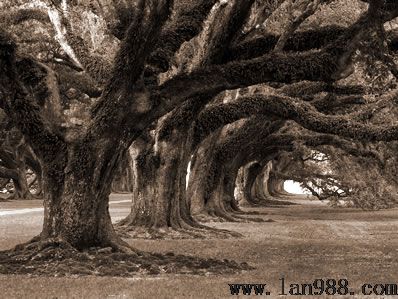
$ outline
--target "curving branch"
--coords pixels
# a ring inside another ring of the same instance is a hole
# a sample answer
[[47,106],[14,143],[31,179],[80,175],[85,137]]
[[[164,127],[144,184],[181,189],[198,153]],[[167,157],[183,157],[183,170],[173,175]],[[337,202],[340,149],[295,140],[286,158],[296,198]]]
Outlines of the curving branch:
[[239,167],[255,161],[269,160],[269,156],[278,156],[283,152],[295,152],[297,149],[297,142],[309,148],[322,150],[324,146],[331,146],[341,150],[354,157],[369,158],[375,161],[381,169],[386,167],[382,156],[376,151],[364,149],[360,147],[355,143],[333,135],[323,134],[307,134],[281,133],[277,132],[270,135],[263,136],[261,132],[262,128],[259,124],[255,132],[244,130],[249,136],[245,139],[236,139],[232,145],[233,149],[225,148],[229,156],[228,160],[223,161],[220,165],[233,162],[234,158],[239,161]]
[[183,43],[192,39],[202,31],[204,22],[214,5],[216,4],[217,0],[203,0],[199,1],[193,1],[179,10],[173,21],[172,21],[165,25],[159,37],[159,42],[148,60],[149,66],[146,71],[146,76],[152,76],[166,71],[170,68],[174,55],[180,48]]
[[[331,43],[335,42],[340,37],[345,34],[348,29],[344,27],[336,26],[325,26],[325,27],[294,33],[287,39],[283,49],[284,51],[301,52],[313,49],[320,49]],[[226,57],[225,55],[224,63],[230,61],[248,59],[261,56],[266,54],[273,50],[280,37],[281,36],[270,34],[253,39],[246,40],[230,48]]]
[[231,6],[223,10],[226,11],[220,15],[222,16],[217,16],[211,25],[210,32],[208,40],[209,42],[206,48],[207,55],[203,62],[204,65],[209,64],[219,64],[224,60],[224,56],[228,53],[228,49],[230,48],[233,41],[239,33],[240,29],[242,28],[250,13],[251,7],[253,6],[254,0],[235,0]]
[[47,13],[39,9],[20,9],[10,13],[8,12],[7,14],[3,13],[2,12],[0,20],[1,19],[5,21],[5,23],[10,24],[16,25],[22,23],[26,21],[35,20],[42,23],[50,23],[50,19]]
[[236,62],[232,62],[224,65],[217,65],[199,69],[189,74],[182,74],[176,76],[162,85],[158,90],[154,92],[154,97],[160,97],[169,102],[171,106],[202,93],[211,91],[218,92],[228,89],[234,89],[267,82],[276,82],[289,83],[302,80],[319,81],[332,81],[336,79],[336,73],[340,72],[341,67],[339,64],[339,54],[343,54],[344,50],[340,48],[340,51],[316,53],[282,54],[276,53],[270,54],[254,59]]
[[[398,136],[398,126],[383,127],[381,126],[367,125],[354,120],[360,120],[366,118],[371,114],[385,106],[398,98],[398,90],[394,90],[381,98],[378,102],[370,105],[361,111],[346,115],[327,115],[317,111],[316,107],[306,102],[278,95],[255,95],[241,98],[238,102],[216,105],[211,106],[202,112],[194,130],[194,135],[199,142],[211,132],[220,127],[240,119],[250,117],[254,115],[263,115],[272,116],[287,120],[291,119],[307,129],[322,133],[328,133],[365,141],[388,141],[397,140]],[[322,102],[318,103],[319,108],[324,108],[324,103]],[[354,98],[347,98],[350,102],[358,99]]]
[[317,9],[320,4],[321,0],[316,0],[312,1],[312,0],[307,3],[306,8],[302,11],[300,15],[291,21],[284,30],[282,34],[279,38],[274,48],[274,51],[282,51],[284,48],[289,38],[299,27],[303,22],[316,12]]
[[[285,42],[281,50],[298,52],[307,51],[313,49],[320,49],[334,42],[343,36],[347,34],[350,28],[332,25],[300,32],[296,32],[290,35]],[[248,58],[258,57],[270,52],[281,38],[281,36],[269,34],[252,39],[245,40],[229,49],[228,56],[225,56],[225,62],[235,60],[250,59]],[[398,17],[398,9],[396,6],[387,6],[383,11],[383,17],[382,22],[386,23]],[[396,40],[394,39],[389,42],[390,49],[394,50],[398,47],[394,47]]]

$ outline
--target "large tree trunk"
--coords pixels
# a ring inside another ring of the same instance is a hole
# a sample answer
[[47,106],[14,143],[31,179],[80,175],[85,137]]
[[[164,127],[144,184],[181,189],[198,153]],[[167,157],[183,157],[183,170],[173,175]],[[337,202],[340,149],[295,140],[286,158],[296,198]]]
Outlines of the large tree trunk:
[[234,222],[239,221],[239,216],[236,214],[240,212],[237,202],[234,197],[234,185],[237,174],[237,170],[234,174],[226,170],[225,169],[217,180],[215,189],[211,190],[209,195],[205,200],[205,214],[210,216],[215,217],[222,221],[229,221]]
[[195,154],[193,159],[188,189],[188,197],[191,198],[192,205],[191,207],[194,217],[202,221],[214,220],[225,221],[237,221],[238,217],[233,217],[236,212],[241,212],[234,194],[235,190],[235,183],[239,168],[239,158],[235,158],[234,161],[226,165],[215,163],[215,156],[216,144],[223,132],[220,131],[215,133],[207,138],[202,144]]
[[285,180],[278,177],[274,172],[279,172],[284,173],[292,164],[291,165],[291,160],[288,155],[284,154],[282,154],[276,159],[272,161],[272,167],[269,173],[269,179],[268,177],[267,187],[269,192],[271,196],[276,197],[288,196],[292,194],[285,191],[284,188],[284,184]]
[[189,158],[188,143],[190,143],[189,137],[182,132],[174,131],[171,136],[164,140],[158,140],[154,143],[141,144],[136,146],[136,158],[134,164],[136,174],[131,213],[123,220],[119,224],[124,231],[139,231],[139,228],[143,228],[149,232],[154,232],[160,229],[170,228],[176,230],[189,230],[195,227],[202,227],[194,221],[191,215],[186,195],[186,185],[187,167],[189,163]]
[[41,239],[58,239],[66,242],[76,248],[81,249],[93,247],[111,247],[116,250],[131,251],[128,245],[118,237],[113,228],[108,208],[109,196],[111,189],[111,183],[116,169],[126,150],[122,145],[110,141],[94,142],[80,141],[69,148],[67,155],[59,154],[52,164],[44,164],[43,173],[44,208],[45,206],[43,230],[40,236]]
[[187,192],[187,196],[190,200],[191,204],[191,209],[193,216],[198,215],[205,211],[205,206],[205,200],[204,200],[207,195],[206,188],[206,179],[210,170],[211,164],[210,162],[213,156],[217,141],[220,138],[221,132],[216,132],[212,134],[212,135],[205,139],[195,153],[192,159],[191,164],[190,176],[188,184]]

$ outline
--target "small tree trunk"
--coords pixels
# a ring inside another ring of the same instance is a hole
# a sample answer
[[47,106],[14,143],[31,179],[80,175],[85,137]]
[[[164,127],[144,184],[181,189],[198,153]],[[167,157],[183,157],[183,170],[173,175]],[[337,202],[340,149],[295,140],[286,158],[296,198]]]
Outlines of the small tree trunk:
[[262,165],[257,162],[255,162],[245,167],[244,170],[245,175],[244,176],[244,183],[243,190],[244,198],[243,196],[244,201],[242,201],[241,205],[247,205],[249,206],[258,205],[259,203],[260,198],[256,197],[256,195],[254,191],[254,185],[257,179],[263,168],[263,165]]
[[112,192],[119,193],[129,193],[133,191],[134,187],[134,179],[133,164],[131,156],[128,151],[127,151],[125,156],[118,167],[116,173],[115,178],[112,183]]
[[16,178],[12,179],[14,187],[14,192],[12,196],[10,197],[13,199],[24,199],[28,200],[33,199],[33,197],[31,193],[30,194],[29,185],[27,179],[25,159],[24,155],[24,151],[19,148],[16,149],[15,156],[16,168],[14,169],[16,173]]
[[23,199],[28,200],[33,199],[33,197],[29,189],[29,187],[26,175],[26,171],[24,167],[23,168],[17,169],[18,174],[18,178],[17,179],[13,179],[14,189],[14,193],[12,196],[13,199]]
[[260,201],[260,202],[264,200],[269,200],[270,195],[267,184],[268,179],[270,171],[270,165],[268,162],[265,167],[264,166],[261,172],[256,178],[253,189],[254,195],[254,197]]
[[235,197],[239,205],[242,206],[248,205],[248,203],[245,197],[244,188],[246,180],[247,172],[246,170],[247,166],[244,166],[239,169],[237,177],[235,183]]
[[272,197],[280,197],[284,194],[283,193],[281,190],[281,181],[282,183],[284,182],[279,179],[271,172],[267,183],[267,187],[269,192]]

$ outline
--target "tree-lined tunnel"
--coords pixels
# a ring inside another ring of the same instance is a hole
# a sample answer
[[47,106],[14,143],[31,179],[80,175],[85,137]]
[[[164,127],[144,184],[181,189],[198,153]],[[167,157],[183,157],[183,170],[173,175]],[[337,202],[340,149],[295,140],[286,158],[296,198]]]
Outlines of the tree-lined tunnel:
[[[221,1],[214,0],[60,1],[35,0],[30,2],[9,0],[1,4],[0,23],[0,186],[10,199],[44,199],[44,220],[42,232],[32,240],[7,253],[6,264],[49,249],[82,252],[93,249],[133,256],[141,254],[127,240],[134,238],[238,238],[240,234],[210,224],[219,222],[252,223],[268,221],[255,208],[286,204],[296,198],[284,185],[294,181],[302,197],[323,201],[332,205],[374,210],[395,208],[398,202],[398,46],[398,5],[396,1],[376,0],[358,1],[318,0],[282,1],[241,0]],[[110,192],[131,193],[131,213],[121,220],[113,224],[109,211]]]

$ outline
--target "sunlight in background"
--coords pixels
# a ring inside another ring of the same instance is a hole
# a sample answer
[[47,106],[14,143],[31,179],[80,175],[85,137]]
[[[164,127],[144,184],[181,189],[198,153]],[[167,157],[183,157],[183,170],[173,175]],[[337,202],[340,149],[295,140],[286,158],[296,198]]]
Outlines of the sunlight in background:
[[186,182],[186,190],[188,187],[189,180],[190,174],[191,162],[190,160],[187,167]]
[[284,182],[284,187],[285,191],[286,191],[293,194],[310,194],[308,191],[304,190],[301,188],[299,183],[291,180],[289,180]]

